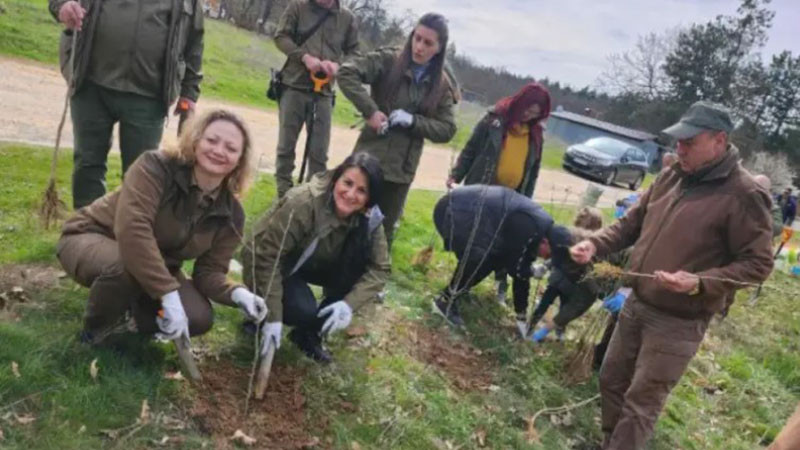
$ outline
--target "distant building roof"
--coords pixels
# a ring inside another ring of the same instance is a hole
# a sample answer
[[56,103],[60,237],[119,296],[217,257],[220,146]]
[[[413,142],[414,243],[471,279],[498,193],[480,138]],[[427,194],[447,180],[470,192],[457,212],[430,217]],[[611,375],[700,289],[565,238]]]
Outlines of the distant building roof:
[[549,115],[572,122],[578,123],[632,139],[640,141],[655,140],[657,136],[643,131],[631,129],[575,113],[564,111],[555,111]]

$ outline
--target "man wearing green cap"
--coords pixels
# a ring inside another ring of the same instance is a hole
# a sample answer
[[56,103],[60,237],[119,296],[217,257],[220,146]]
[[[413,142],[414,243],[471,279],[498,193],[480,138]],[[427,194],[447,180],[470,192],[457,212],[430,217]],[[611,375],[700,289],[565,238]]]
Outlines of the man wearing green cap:
[[655,423],[671,389],[675,386],[701,343],[710,319],[726,306],[726,298],[745,283],[760,283],[767,278],[772,268],[770,199],[768,194],[739,163],[739,151],[728,141],[733,125],[726,108],[707,102],[696,102],[676,124],[663,131],[677,142],[678,163],[664,171],[622,219],[569,249],[577,263],[587,263],[595,256],[601,257],[633,246],[628,271],[654,276],[636,277],[629,281],[633,291],[622,310],[601,369],[602,427],[605,435],[603,449],[642,449],[651,436]]

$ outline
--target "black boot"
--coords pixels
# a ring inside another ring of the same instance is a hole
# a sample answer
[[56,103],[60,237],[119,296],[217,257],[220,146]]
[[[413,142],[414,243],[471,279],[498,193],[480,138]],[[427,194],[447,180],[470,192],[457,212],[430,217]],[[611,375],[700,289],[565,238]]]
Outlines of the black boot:
[[322,364],[329,364],[332,360],[330,353],[325,350],[322,345],[322,339],[315,333],[293,328],[288,335],[288,336],[291,341],[310,358]]
[[444,293],[443,293],[433,299],[433,311],[441,316],[451,325],[457,327],[464,327],[464,322],[459,313],[456,302],[452,300]]

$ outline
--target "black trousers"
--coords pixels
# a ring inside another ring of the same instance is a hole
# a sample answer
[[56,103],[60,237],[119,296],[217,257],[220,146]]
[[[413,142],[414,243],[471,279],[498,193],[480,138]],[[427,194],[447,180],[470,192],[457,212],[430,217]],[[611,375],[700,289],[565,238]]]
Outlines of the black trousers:
[[299,332],[310,335],[318,335],[327,317],[328,316],[317,317],[319,310],[343,298],[327,297],[319,304],[307,281],[303,279],[301,275],[297,274],[283,279],[283,323],[296,328]]
[[[520,257],[520,248],[530,245],[535,249],[539,244],[531,245],[527,238],[514,238],[518,236],[526,237],[531,225],[529,217],[518,214],[509,214],[502,231],[503,235],[498,237],[503,246],[495,243],[489,248],[479,245],[473,245],[471,249],[466,248],[467,237],[459,234],[464,231],[449,225],[444,206],[437,205],[434,215],[434,221],[439,232],[444,241],[445,248],[455,253],[459,261],[448,287],[444,293],[452,302],[456,300],[457,295],[467,291],[483,280],[492,272],[496,273],[496,280],[504,280],[507,275],[511,274],[515,313],[526,314],[529,305],[530,277],[529,265],[537,255],[525,253]],[[451,232],[455,234],[451,239]]]
[[[467,291],[482,281],[492,272],[502,272],[504,277],[507,273],[502,259],[489,255],[484,259],[482,253],[475,252],[464,259],[460,259],[445,293],[452,301],[456,301],[458,295]],[[514,300],[514,306],[516,314],[525,314],[529,305],[528,298],[530,283],[530,278],[512,276],[512,288]]]

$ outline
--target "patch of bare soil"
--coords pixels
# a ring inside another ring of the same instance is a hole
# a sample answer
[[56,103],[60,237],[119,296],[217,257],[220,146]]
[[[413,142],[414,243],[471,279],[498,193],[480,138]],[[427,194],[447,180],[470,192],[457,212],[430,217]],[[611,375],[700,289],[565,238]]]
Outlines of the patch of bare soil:
[[[250,372],[247,368],[234,367],[228,360],[202,366],[204,381],[198,389],[190,414],[202,431],[213,436],[216,449],[232,449],[237,447],[231,438],[238,429],[248,436],[257,439],[252,448],[287,449],[311,448],[318,445],[319,439],[309,434],[310,426],[306,420],[304,395],[302,391],[302,384],[305,373],[303,369],[292,366],[273,366],[265,399],[261,401],[251,400],[248,417],[243,416],[243,412]],[[324,429],[324,424],[314,423],[312,428],[319,433]]]
[[459,389],[465,391],[490,389],[494,375],[495,364],[488,355],[484,355],[482,351],[462,342],[455,340],[443,333],[428,328],[423,325],[413,324],[409,338],[412,340],[412,353],[414,357],[427,364],[436,368]]
[[18,316],[15,311],[17,305],[30,303],[34,293],[52,288],[58,283],[58,279],[65,275],[63,271],[47,265],[39,264],[8,264],[0,266],[0,320],[17,320]]
[[34,292],[54,287],[57,283],[59,278],[65,276],[63,271],[54,267],[42,264],[8,264],[0,266],[0,292],[8,291],[15,287],[20,287],[27,291]]

